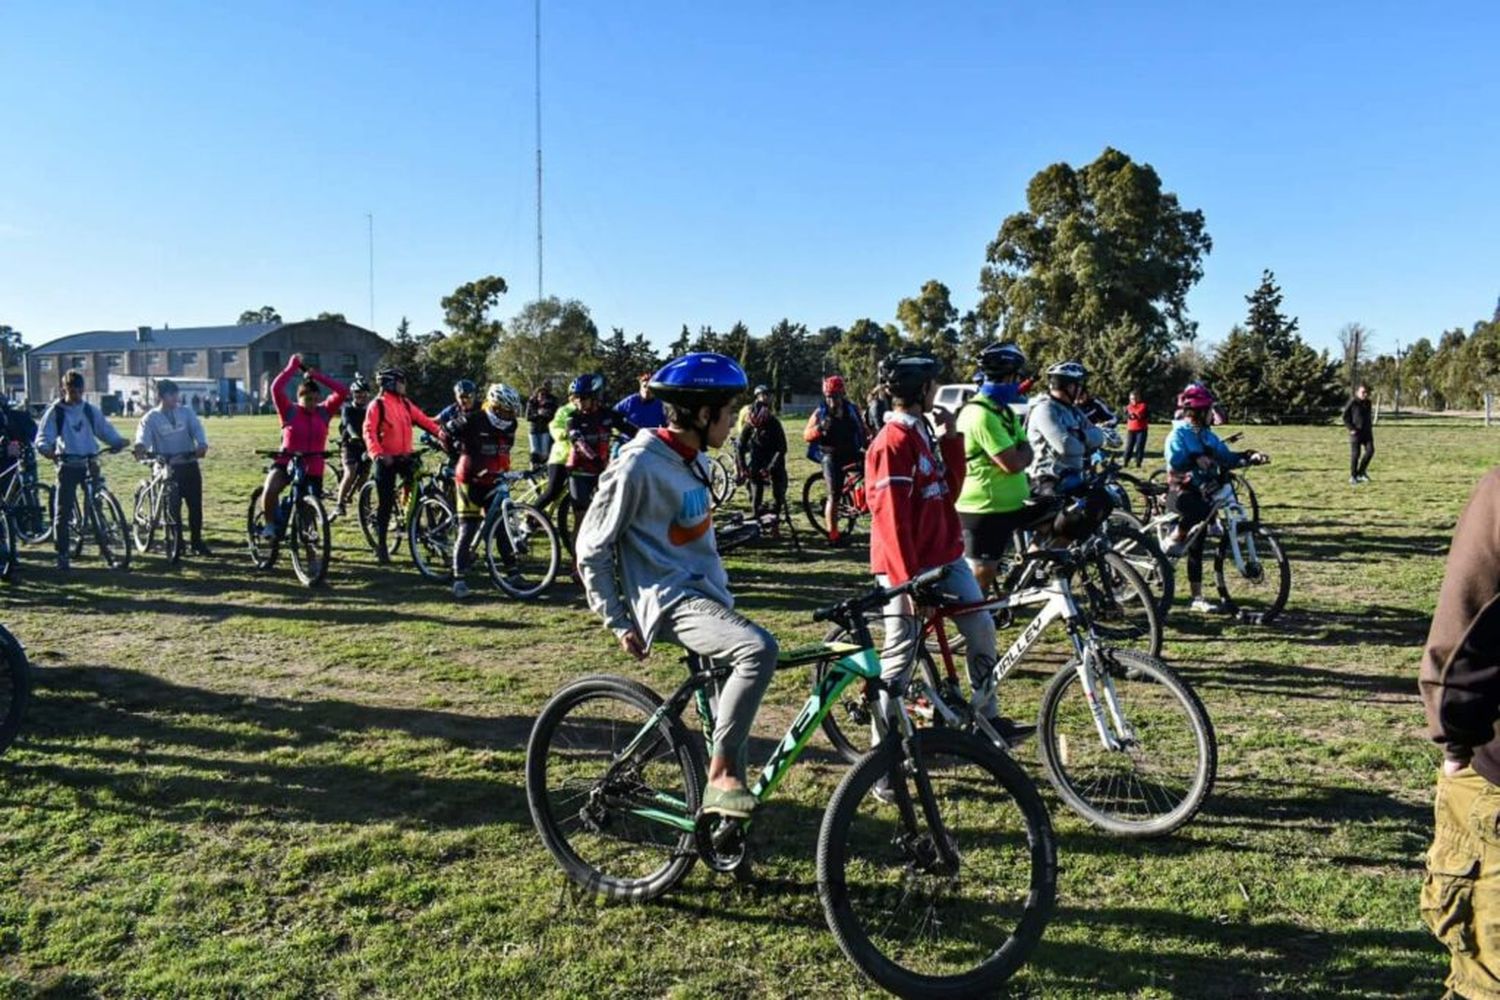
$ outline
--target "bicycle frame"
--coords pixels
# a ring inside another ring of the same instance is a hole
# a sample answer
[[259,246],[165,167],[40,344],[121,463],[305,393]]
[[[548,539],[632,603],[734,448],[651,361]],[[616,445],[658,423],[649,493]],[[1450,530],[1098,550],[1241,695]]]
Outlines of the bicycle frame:
[[[1252,534],[1243,546],[1240,537],[1241,525],[1253,524],[1253,519],[1249,517],[1240,503],[1232,482],[1227,478],[1213,496],[1208,516],[1189,530],[1186,542],[1189,546],[1216,521],[1222,521],[1232,558],[1239,573],[1245,576],[1247,564],[1245,548],[1249,550],[1250,559],[1258,563]],[[1169,512],[1150,521],[1146,526],[1160,540],[1180,522],[1180,514]],[[1165,552],[1167,547],[1163,544],[1161,548]]]
[[[852,643],[818,644],[784,652],[778,657],[777,670],[808,665],[835,657],[832,670],[826,672],[765,763],[749,791],[759,802],[767,799],[793,765],[845,690],[858,680],[879,681],[880,665],[872,642],[862,644]],[[650,740],[659,724],[684,710],[690,698],[695,700],[706,739],[711,740],[714,721],[707,692],[708,684],[726,675],[724,670],[716,670],[690,654],[687,661],[692,675],[651,716],[621,753],[604,777],[604,785]],[[630,808],[632,814],[690,833],[696,831],[697,819],[685,802],[657,791],[654,804]]]

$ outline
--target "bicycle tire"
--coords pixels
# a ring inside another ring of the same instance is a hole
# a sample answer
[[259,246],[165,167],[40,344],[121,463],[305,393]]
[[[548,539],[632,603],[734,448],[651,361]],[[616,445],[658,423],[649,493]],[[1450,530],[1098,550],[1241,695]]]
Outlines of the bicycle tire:
[[108,568],[121,570],[128,569],[131,555],[130,531],[121,506],[116,498],[105,488],[101,487],[94,496],[95,539]]
[[[846,688],[843,698],[825,716],[821,724],[824,735],[844,760],[851,763],[861,760],[874,746],[874,736],[871,730],[870,710],[863,694],[864,684],[857,683]],[[912,672],[919,670],[929,690],[941,693],[946,685],[940,684],[935,660],[924,642],[918,649]],[[817,690],[826,674],[833,669],[833,659],[814,663],[811,681],[813,689]],[[850,642],[845,627],[836,625],[824,636],[824,642]],[[876,650],[882,646],[880,635],[881,623],[878,617],[871,625]],[[933,714],[934,724],[941,724],[941,716]],[[913,708],[908,698],[909,713]]]
[[178,485],[170,480],[161,487],[157,498],[158,516],[162,529],[163,555],[169,565],[175,566],[180,563],[184,548],[182,528],[179,518],[180,497]]
[[374,521],[377,500],[374,481],[367,479],[359,488],[356,495],[356,503],[357,517],[362,533],[371,552],[375,552],[379,546],[375,530]]
[[1257,525],[1261,524],[1261,513],[1258,498],[1253,486],[1248,479],[1236,473],[1230,473],[1229,478],[1236,495],[1253,523]]
[[722,454],[709,461],[711,499],[715,508],[726,506],[737,492],[736,474]]
[[576,558],[576,540],[578,525],[574,523],[577,519],[571,496],[565,495],[557,502],[555,526],[559,539],[566,549],[571,560]]
[[1160,655],[1163,639],[1163,630],[1156,609],[1156,598],[1137,571],[1123,558],[1111,550],[1081,564],[1074,582],[1075,599],[1097,635],[1112,645],[1137,648],[1153,658]]
[[[583,760],[585,754],[575,742],[591,732],[619,740],[622,749],[660,707],[663,700],[647,686],[621,676],[591,675],[568,684],[550,699],[539,715],[528,740],[526,758],[527,800],[533,823],[546,848],[570,879],[586,890],[607,899],[643,901],[659,897],[681,883],[697,859],[692,832],[667,833],[668,827],[647,820],[638,824],[645,834],[662,833],[643,865],[653,866],[641,873],[623,873],[585,858],[580,852],[590,833],[605,842],[629,843],[635,831],[627,825],[637,819],[617,808],[609,812],[598,777],[615,761],[615,750],[598,751],[598,760]],[[684,803],[688,814],[696,814],[702,796],[705,766],[697,747],[678,717],[668,716],[657,724],[657,738],[639,749],[665,751],[658,757],[647,756],[637,770],[635,788],[657,791],[664,780],[672,778],[672,794]],[[613,705],[632,716],[627,723],[602,725],[594,721],[574,739],[571,732],[560,733],[572,712],[592,702]],[[548,786],[552,777],[567,785],[563,770],[580,772],[572,787],[587,788],[572,798],[555,802]],[[575,743],[571,756],[553,749],[557,741]],[[591,805],[600,812],[600,822],[582,815]],[[579,834],[570,834],[566,823],[577,819]],[[576,816],[567,810],[585,796]],[[645,772],[649,767],[652,783],[648,785]],[[665,855],[658,863],[655,854]]]
[[419,496],[406,525],[409,552],[418,572],[427,580],[444,582],[450,579],[453,556],[453,547],[456,543],[457,523],[453,509],[436,489]]
[[331,535],[326,514],[318,500],[310,495],[303,495],[290,513],[287,531],[287,541],[289,554],[295,575],[307,587],[314,587],[325,578],[331,556]]
[[18,576],[19,559],[18,544],[11,510],[7,508],[0,508],[0,578],[7,582],[15,582]]
[[3,663],[3,677],[0,689],[0,754],[10,747],[17,737],[30,698],[32,686],[31,668],[22,645],[8,629],[0,625],[0,659]]
[[[993,995],[1032,955],[1052,914],[1056,896],[1057,852],[1051,824],[1036,785],[1012,759],[974,736],[948,729],[919,732],[911,742],[921,773],[946,788],[940,768],[948,760],[967,764],[974,777],[961,783],[950,800],[935,793],[931,804],[962,867],[954,875],[922,870],[919,839],[914,850],[894,807],[880,805],[871,791],[879,779],[895,773],[903,741],[887,740],[846,774],[833,795],[820,827],[816,862],[820,898],[829,927],[844,954],[862,974],[881,987],[901,997],[962,998]],[[983,933],[996,925],[998,944],[963,945],[951,950],[966,963],[976,951],[986,956],[968,968],[937,974],[912,967],[912,956],[885,952],[910,952],[945,931]],[[921,932],[897,941],[889,930],[898,906],[920,913]],[[961,894],[959,873],[980,890],[980,898],[959,907],[955,919],[944,919],[933,911]],[[867,921],[860,915],[862,887],[851,887],[851,878],[876,882],[868,892],[876,919]],[[920,899],[924,877],[935,883],[932,901]],[[999,918],[977,919],[973,908],[983,906],[987,917],[998,910]],[[987,848],[987,831],[993,831],[994,847]],[[919,816],[929,815],[912,796]],[[900,831],[893,839],[886,830],[893,825]]]
[[[1268,624],[1274,621],[1284,609],[1290,592],[1291,574],[1289,561],[1276,538],[1261,525],[1252,522],[1239,535],[1249,535],[1255,563],[1259,568],[1260,577],[1239,574],[1233,559],[1228,531],[1221,537],[1214,561],[1214,569],[1216,586],[1226,611],[1254,624]],[[1230,580],[1244,580],[1254,583],[1264,580],[1268,567],[1275,567],[1274,591],[1265,599],[1270,602],[1262,606],[1245,606],[1248,599],[1242,592],[1237,598],[1231,591]],[[1245,558],[1249,569],[1251,556],[1247,554]]]
[[[493,584],[511,597],[523,600],[537,597],[546,592],[555,581],[561,565],[561,545],[556,528],[543,511],[531,505],[511,502],[507,511],[492,519],[483,539],[488,570]],[[514,556],[514,568],[506,569],[497,541],[499,531],[507,531]]]
[[1156,614],[1163,627],[1175,599],[1175,567],[1162,551],[1157,541],[1141,527],[1133,516],[1118,511],[1111,514],[1104,527],[1112,549],[1130,564],[1156,596]]
[[137,551],[144,554],[150,552],[154,546],[157,521],[153,507],[154,497],[151,482],[140,482],[133,496],[131,522],[132,536]]
[[[1194,747],[1194,762],[1182,796],[1164,795],[1159,799],[1172,807],[1139,820],[1125,818],[1096,802],[1092,789],[1099,788],[1101,797],[1120,796],[1130,791],[1130,780],[1114,773],[1085,785],[1074,774],[1087,748],[1103,752],[1103,760],[1130,764],[1136,788],[1146,787],[1136,773],[1141,757],[1134,751],[1107,751],[1100,741],[1092,713],[1083,696],[1076,657],[1069,659],[1050,681],[1043,694],[1038,716],[1037,733],[1042,765],[1057,792],[1068,806],[1097,828],[1116,836],[1142,838],[1164,836],[1180,828],[1196,815],[1214,785],[1217,765],[1217,739],[1205,708],[1191,686],[1161,660],[1128,651],[1103,648],[1099,650],[1114,685],[1121,712],[1138,737],[1156,744],[1170,724],[1156,721],[1169,715],[1168,709],[1180,710],[1187,717]],[[1147,680],[1163,691],[1132,684],[1123,695],[1121,681]],[[1059,720],[1060,712],[1076,717],[1076,725],[1064,726]],[[1153,779],[1165,772],[1159,765],[1148,769]],[[1064,701],[1070,691],[1077,691],[1074,698]]]
[[[808,477],[804,484],[802,495],[803,511],[808,521],[819,535],[827,538],[827,530],[824,524],[827,492],[821,471],[815,472]],[[844,524],[843,534],[847,535],[853,532],[858,519],[858,513],[845,503],[841,494],[838,513]]]
[[55,489],[50,483],[37,483],[22,487],[16,487],[17,502],[10,505],[16,514],[17,535],[24,544],[41,544],[52,538],[54,530],[55,506]]
[[272,567],[276,560],[279,547],[279,539],[263,537],[262,530],[266,523],[264,515],[262,499],[264,492],[264,486],[257,486],[252,492],[247,512],[246,525],[247,547],[253,563],[256,568],[263,571]]

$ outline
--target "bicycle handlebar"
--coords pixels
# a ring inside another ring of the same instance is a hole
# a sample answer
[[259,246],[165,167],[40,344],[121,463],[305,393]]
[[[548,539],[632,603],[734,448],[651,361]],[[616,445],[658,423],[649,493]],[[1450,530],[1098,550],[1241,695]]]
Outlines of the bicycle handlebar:
[[854,612],[861,612],[884,605],[891,599],[940,582],[947,575],[947,566],[940,566],[922,573],[895,587],[885,588],[876,587],[863,594],[815,611],[812,618],[816,622],[836,620]]

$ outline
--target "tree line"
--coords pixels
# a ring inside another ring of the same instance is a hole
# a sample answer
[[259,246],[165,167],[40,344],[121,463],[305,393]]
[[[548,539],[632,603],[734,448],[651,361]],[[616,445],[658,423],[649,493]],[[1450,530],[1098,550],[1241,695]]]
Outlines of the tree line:
[[1486,394],[1500,393],[1500,304],[1488,320],[1477,321],[1466,331],[1458,326],[1438,335],[1436,345],[1429,337],[1422,337],[1409,345],[1362,362],[1358,369],[1358,379],[1367,383],[1383,405],[1437,410],[1482,408]]

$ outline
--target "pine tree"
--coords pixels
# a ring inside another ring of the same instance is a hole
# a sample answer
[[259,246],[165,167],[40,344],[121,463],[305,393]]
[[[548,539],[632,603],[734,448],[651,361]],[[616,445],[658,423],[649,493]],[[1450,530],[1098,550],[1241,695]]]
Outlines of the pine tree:
[[1246,325],[1248,332],[1262,344],[1270,359],[1283,360],[1290,357],[1297,339],[1298,318],[1289,318],[1280,311],[1284,296],[1276,282],[1274,273],[1268,269],[1263,271],[1261,282],[1255,291],[1245,298],[1250,307]]

